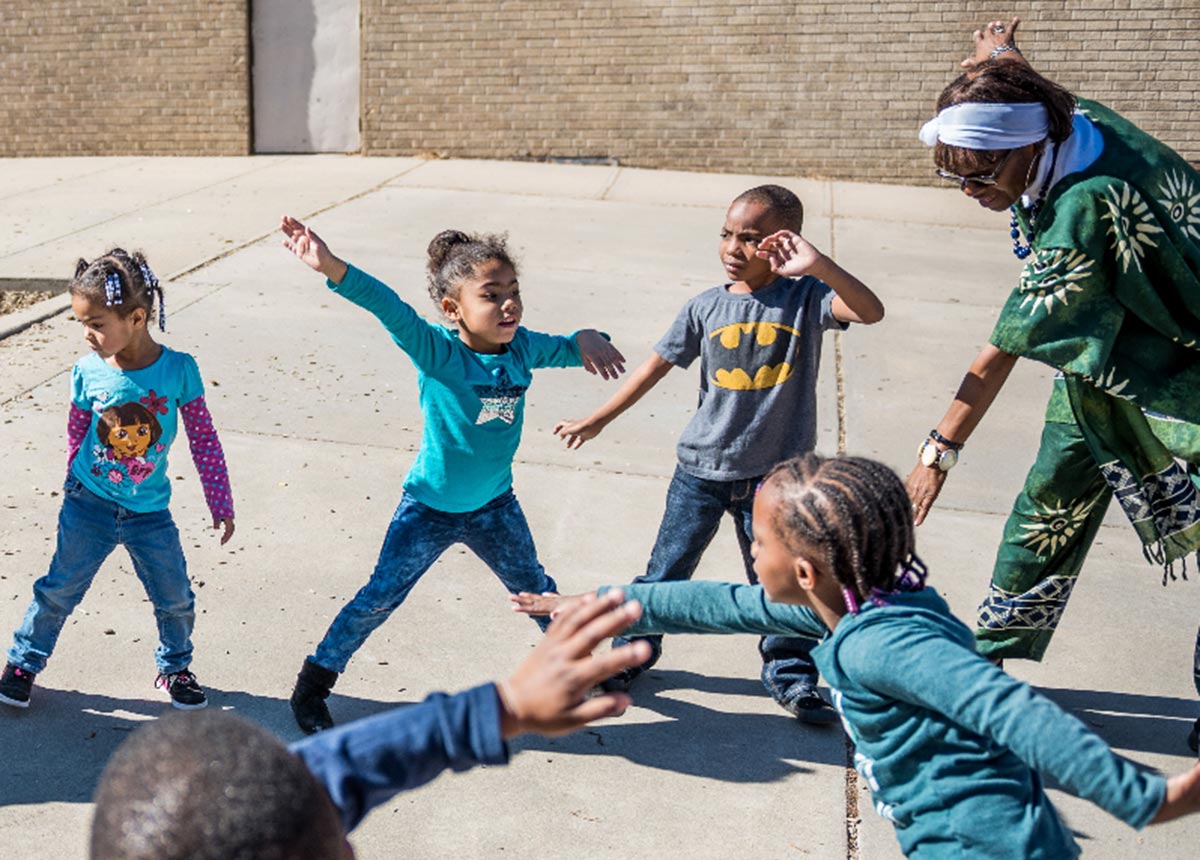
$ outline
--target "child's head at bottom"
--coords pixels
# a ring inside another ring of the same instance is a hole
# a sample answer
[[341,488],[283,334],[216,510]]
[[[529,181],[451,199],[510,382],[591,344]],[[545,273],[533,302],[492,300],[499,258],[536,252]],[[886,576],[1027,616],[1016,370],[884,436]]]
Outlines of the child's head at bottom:
[[865,458],[845,456],[826,458],[811,453],[777,464],[765,477],[755,502],[754,523],[756,538],[761,532],[766,542],[777,541],[781,564],[791,565],[785,576],[762,577],[769,594],[768,578],[774,578],[785,595],[806,598],[792,585],[798,565],[805,564],[829,585],[839,589],[847,611],[855,614],[865,601],[878,600],[897,590],[917,590],[924,585],[925,568],[915,553],[915,539],[910,500],[902,480],[887,465]]
[[162,289],[157,278],[141,252],[130,253],[118,247],[90,261],[79,259],[69,289],[73,304],[77,301],[83,302],[97,310],[106,309],[125,321],[138,314],[148,324],[152,317],[156,298],[158,303],[158,319],[160,330],[165,330],[165,313]]
[[327,794],[301,760],[264,729],[227,713],[206,711],[171,715],[138,729],[112,756],[97,787],[90,851],[91,860],[299,860],[333,860],[350,856],[339,818]]

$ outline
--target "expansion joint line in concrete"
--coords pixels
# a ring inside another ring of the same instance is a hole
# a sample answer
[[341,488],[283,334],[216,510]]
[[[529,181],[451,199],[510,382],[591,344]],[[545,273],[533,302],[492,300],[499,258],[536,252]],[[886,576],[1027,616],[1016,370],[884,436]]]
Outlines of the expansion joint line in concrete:
[[859,860],[860,855],[859,844],[859,826],[861,822],[858,800],[859,796],[858,774],[854,764],[855,747],[849,736],[844,736],[846,760],[845,769],[845,819],[847,848],[846,853],[846,860]]

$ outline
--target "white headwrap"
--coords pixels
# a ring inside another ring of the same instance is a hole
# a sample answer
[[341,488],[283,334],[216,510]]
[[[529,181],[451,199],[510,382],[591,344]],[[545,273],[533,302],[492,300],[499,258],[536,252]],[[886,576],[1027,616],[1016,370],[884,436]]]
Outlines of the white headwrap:
[[1045,139],[1049,131],[1047,111],[1042,103],[992,103],[964,102],[944,108],[937,116],[925,123],[919,134],[920,140],[928,146],[934,146],[939,140],[945,144],[975,150],[1006,150],[1016,148]]

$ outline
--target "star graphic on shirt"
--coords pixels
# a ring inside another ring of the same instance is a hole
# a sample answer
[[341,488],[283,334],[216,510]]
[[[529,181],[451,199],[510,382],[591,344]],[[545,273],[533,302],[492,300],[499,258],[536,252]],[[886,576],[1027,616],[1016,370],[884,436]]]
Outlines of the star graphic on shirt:
[[481,402],[481,408],[475,423],[481,425],[493,420],[498,419],[508,424],[514,424],[516,407],[528,387],[513,385],[505,378],[500,378],[496,385],[482,386],[472,386]]

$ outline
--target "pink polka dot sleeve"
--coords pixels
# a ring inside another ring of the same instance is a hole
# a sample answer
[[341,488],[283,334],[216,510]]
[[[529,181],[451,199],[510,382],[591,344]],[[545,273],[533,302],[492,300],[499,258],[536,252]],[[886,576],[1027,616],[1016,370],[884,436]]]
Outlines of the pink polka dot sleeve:
[[214,520],[231,519],[235,516],[227,469],[221,445],[203,396],[200,396],[180,407],[179,411],[188,437],[191,454],[199,475],[207,503]]
[[90,427],[93,414],[88,410],[82,409],[72,403],[70,408],[67,426],[67,435],[68,451],[67,466],[69,475],[73,461],[78,453]]

